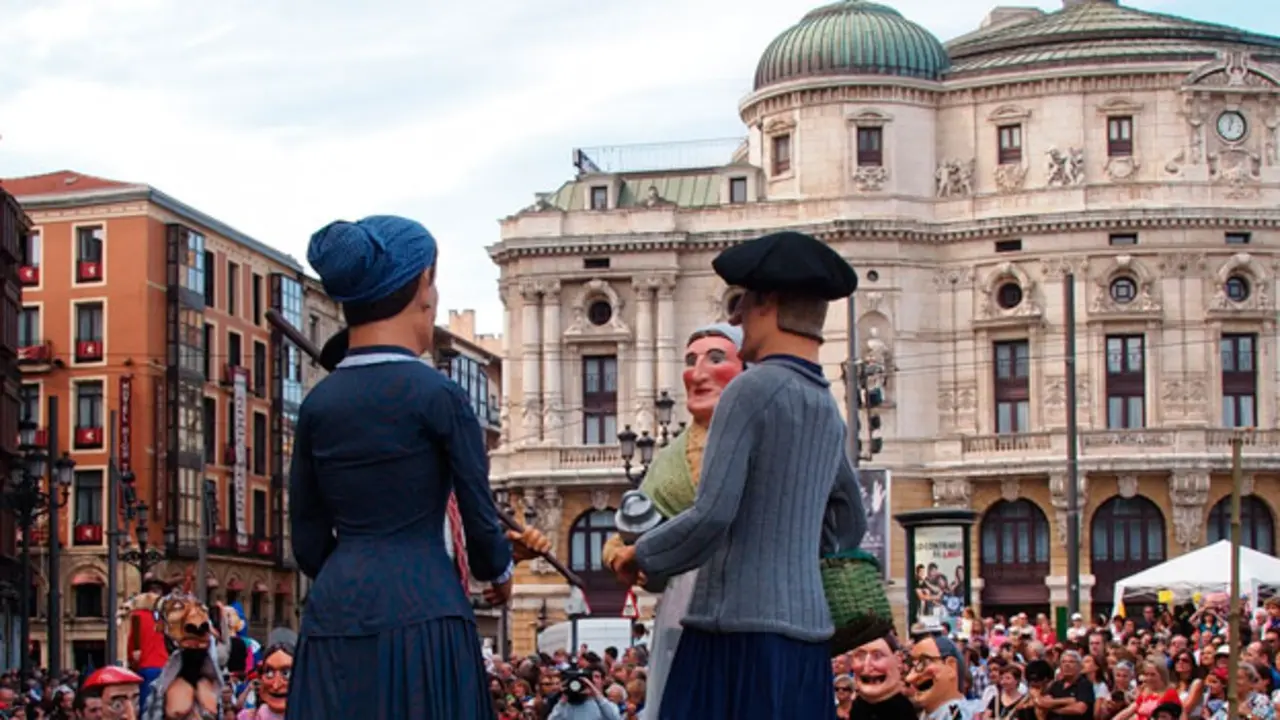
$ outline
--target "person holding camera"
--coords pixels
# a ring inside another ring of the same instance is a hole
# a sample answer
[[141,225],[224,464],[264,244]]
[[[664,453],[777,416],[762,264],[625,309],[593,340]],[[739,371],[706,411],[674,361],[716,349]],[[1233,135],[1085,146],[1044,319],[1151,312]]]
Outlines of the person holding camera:
[[548,720],[622,720],[618,708],[604,697],[600,689],[585,673],[574,671],[563,673],[561,677],[563,690],[559,702],[550,715]]

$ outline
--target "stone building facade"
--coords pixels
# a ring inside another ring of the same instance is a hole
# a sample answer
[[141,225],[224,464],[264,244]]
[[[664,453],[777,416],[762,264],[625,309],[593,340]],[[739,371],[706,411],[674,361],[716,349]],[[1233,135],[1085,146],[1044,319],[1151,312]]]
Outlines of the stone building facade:
[[[933,506],[964,506],[981,513],[972,538],[973,600],[985,608],[1045,609],[1066,603],[1066,283],[1073,283],[1077,323],[1083,607],[1106,613],[1115,580],[1223,535],[1230,439],[1236,427],[1255,426],[1246,446],[1246,543],[1274,552],[1274,516],[1280,502],[1280,417],[1275,300],[1280,259],[1280,40],[1097,0],[1068,0],[1058,12],[997,8],[973,32],[944,45],[891,8],[862,0],[845,0],[812,11],[766,48],[740,113],[748,135],[732,143],[676,144],[666,149],[683,160],[663,166],[656,148],[612,148],[577,151],[577,176],[502,222],[501,241],[491,248],[506,309],[503,446],[494,456],[494,484],[527,499],[564,560],[593,578],[596,614],[617,613],[617,594],[598,571],[598,545],[626,480],[615,434],[625,426],[655,434],[654,396],[666,390],[683,409],[679,347],[695,326],[725,317],[734,294],[711,272],[710,259],[734,242],[784,227],[814,233],[849,258],[861,275],[855,317],[833,305],[821,358],[840,400],[849,326],[856,327],[859,356],[885,366],[884,451],[871,463],[892,470],[891,512]],[[540,617],[559,620],[568,589],[542,567],[518,577],[516,649],[528,648]],[[899,603],[907,572],[903,532],[890,527],[890,571]],[[686,159],[719,149],[714,162]]]

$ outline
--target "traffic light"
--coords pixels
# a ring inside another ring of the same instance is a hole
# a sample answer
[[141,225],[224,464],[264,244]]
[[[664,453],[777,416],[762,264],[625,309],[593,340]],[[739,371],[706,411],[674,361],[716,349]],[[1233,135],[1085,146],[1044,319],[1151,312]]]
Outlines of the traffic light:
[[883,440],[878,435],[882,425],[881,416],[874,411],[885,402],[882,387],[868,387],[868,378],[864,371],[860,377],[863,393],[861,405],[866,414],[866,419],[868,459],[883,451]]

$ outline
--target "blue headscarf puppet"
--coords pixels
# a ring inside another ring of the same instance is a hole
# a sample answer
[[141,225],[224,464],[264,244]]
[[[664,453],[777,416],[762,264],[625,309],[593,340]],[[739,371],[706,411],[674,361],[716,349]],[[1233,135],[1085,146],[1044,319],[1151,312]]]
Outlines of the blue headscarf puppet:
[[[345,306],[367,304],[389,297],[409,284],[437,262],[437,247],[434,237],[419,222],[396,216],[376,215],[355,222],[335,221],[313,234],[308,247],[307,261],[319,276],[327,294],[334,300]],[[345,356],[348,348],[348,335],[345,329],[325,343],[319,364],[331,371]]]

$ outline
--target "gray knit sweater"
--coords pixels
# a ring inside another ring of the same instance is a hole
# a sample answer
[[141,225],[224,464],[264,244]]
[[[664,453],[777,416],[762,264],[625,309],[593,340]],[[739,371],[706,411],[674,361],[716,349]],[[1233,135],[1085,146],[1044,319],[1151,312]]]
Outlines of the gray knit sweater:
[[829,639],[834,631],[819,572],[820,552],[858,547],[866,527],[858,481],[845,455],[846,427],[826,380],[812,369],[786,359],[767,359],[733,380],[724,390],[710,427],[695,506],[641,537],[636,546],[637,565],[651,578],[663,578],[700,568],[684,626],[711,632],[769,632],[812,643]]

